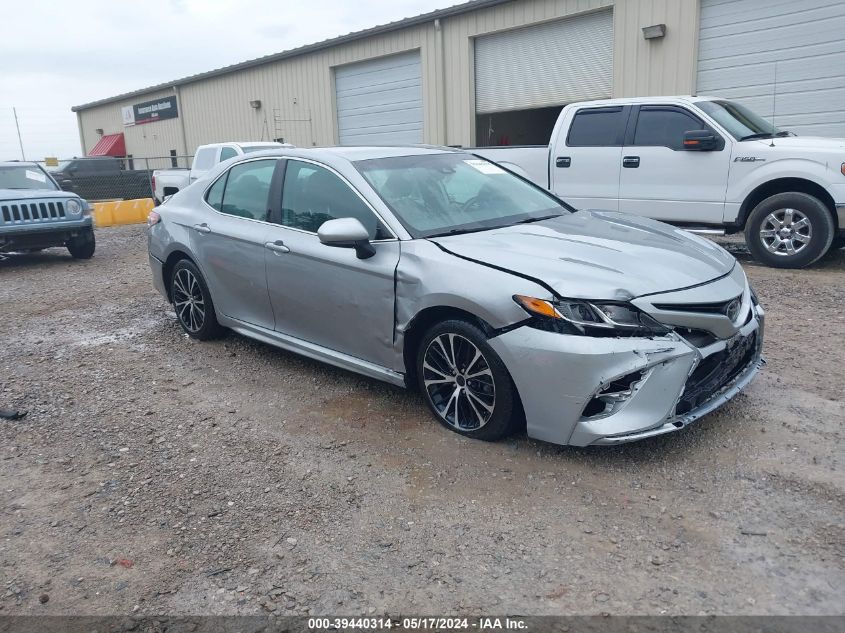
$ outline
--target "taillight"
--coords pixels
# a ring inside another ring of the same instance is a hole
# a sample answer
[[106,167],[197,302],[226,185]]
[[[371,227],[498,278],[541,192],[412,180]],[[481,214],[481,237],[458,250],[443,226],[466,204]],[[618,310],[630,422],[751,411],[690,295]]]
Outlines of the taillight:
[[150,228],[161,221],[161,217],[159,213],[153,210],[148,213],[147,223]]
[[154,195],[155,192],[155,177],[153,174],[151,177],[151,188]]

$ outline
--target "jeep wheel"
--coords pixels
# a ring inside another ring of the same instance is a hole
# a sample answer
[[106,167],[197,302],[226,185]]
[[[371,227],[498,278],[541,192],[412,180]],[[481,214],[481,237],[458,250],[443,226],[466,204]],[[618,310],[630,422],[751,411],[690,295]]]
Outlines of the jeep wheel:
[[812,264],[828,251],[834,236],[834,222],[830,211],[820,200],[808,194],[797,192],[790,192],[773,195],[760,202],[751,213],[746,224],[745,235],[748,248],[755,259],[771,267],[784,268],[801,268]]
[[78,259],[90,259],[93,255],[95,251],[95,238],[93,228],[81,234],[70,239],[66,244],[67,249],[73,258]]

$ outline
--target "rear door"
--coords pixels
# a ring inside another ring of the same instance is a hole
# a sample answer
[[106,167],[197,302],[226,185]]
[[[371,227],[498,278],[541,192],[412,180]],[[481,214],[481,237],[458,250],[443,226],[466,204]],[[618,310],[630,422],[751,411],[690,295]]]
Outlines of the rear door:
[[[726,145],[722,136],[687,108],[675,105],[641,105],[633,114],[621,160],[620,197],[619,210],[625,212],[680,224],[719,225],[723,220],[725,195],[730,164],[730,146]],[[714,132],[720,141],[719,149],[711,151],[690,151],[684,149],[683,138],[686,131],[707,129]]]
[[198,222],[190,227],[192,234],[192,247],[208,283],[217,310],[228,317],[272,330],[274,319],[268,293],[265,266],[265,245],[267,230],[272,227],[267,223],[269,194],[273,186],[278,160],[264,158],[237,163],[215,181],[205,194],[205,213],[197,217]]
[[612,106],[594,107],[586,106],[575,111],[569,126],[564,124],[551,149],[551,191],[576,208],[583,209],[587,208],[613,210],[618,210],[619,182],[621,167],[622,147],[627,119],[630,108],[626,106]]

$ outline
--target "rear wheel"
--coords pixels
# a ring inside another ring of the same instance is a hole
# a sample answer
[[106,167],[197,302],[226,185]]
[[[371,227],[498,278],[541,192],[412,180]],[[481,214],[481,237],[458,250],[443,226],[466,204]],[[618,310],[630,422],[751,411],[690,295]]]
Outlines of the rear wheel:
[[488,343],[483,332],[476,326],[462,320],[449,320],[433,326],[422,339],[417,356],[417,374],[419,386],[429,407],[441,423],[451,430],[472,438],[493,442],[514,432],[519,428],[520,408],[515,387],[503,362]]
[[90,259],[93,255],[95,251],[95,238],[93,228],[70,239],[66,244],[68,250],[72,257],[78,259]]
[[746,224],[745,234],[747,246],[755,259],[769,266],[781,268],[800,268],[812,264],[828,251],[834,236],[833,218],[828,208],[818,199],[808,194],[797,192],[789,192],[770,196],[757,205],[751,213]]
[[211,297],[206,283],[202,275],[193,262],[183,259],[176,263],[173,269],[171,280],[171,299],[179,322],[184,331],[190,336],[199,340],[208,340],[219,337],[223,330],[217,321]]

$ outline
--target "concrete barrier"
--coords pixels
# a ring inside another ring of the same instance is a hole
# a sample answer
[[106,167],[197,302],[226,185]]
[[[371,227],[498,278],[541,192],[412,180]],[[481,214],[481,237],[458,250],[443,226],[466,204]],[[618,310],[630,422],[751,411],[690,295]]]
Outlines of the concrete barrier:
[[144,198],[131,200],[99,202],[93,203],[92,215],[95,226],[99,228],[118,225],[145,223],[148,215],[154,204],[152,198]]

